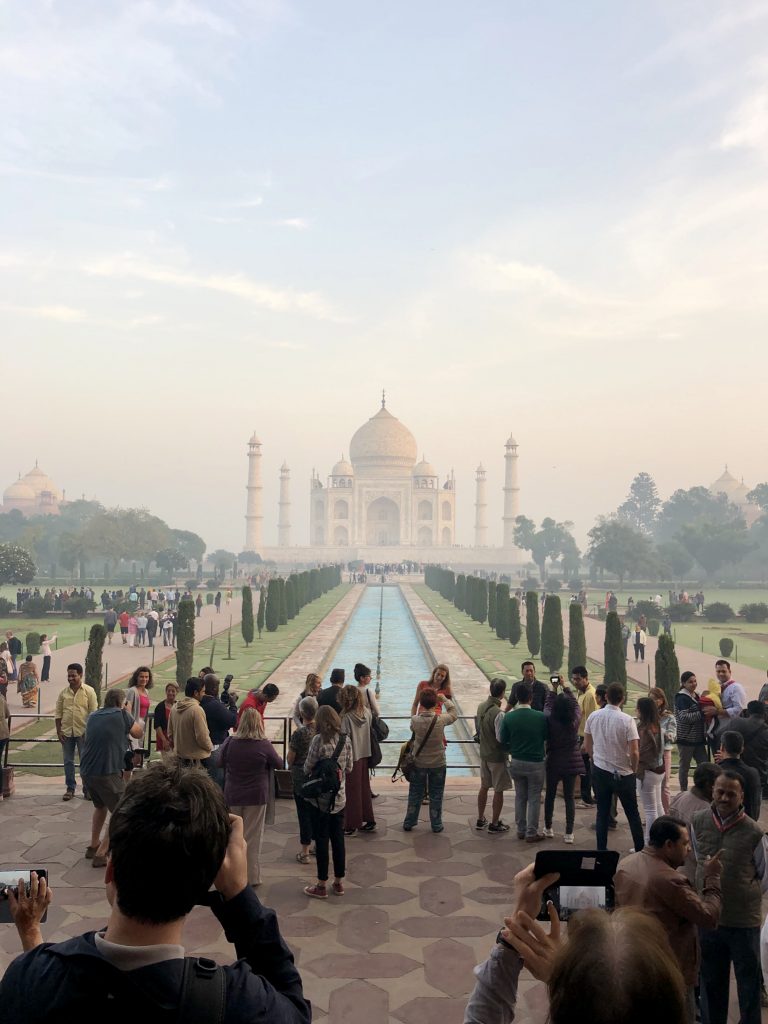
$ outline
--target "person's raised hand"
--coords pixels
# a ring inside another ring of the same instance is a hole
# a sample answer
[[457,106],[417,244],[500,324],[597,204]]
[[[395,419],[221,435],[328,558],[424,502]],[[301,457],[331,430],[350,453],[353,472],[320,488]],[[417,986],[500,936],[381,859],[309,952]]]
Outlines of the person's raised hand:
[[513,917],[504,919],[506,927],[502,933],[503,937],[514,947],[533,976],[538,980],[547,982],[550,977],[555,956],[561,944],[560,935],[560,923],[558,914],[553,904],[548,902],[548,911],[551,923],[549,934],[530,916],[523,911],[517,912]]
[[515,897],[515,908],[514,913],[525,912],[533,919],[538,915],[541,904],[542,895],[547,888],[557,882],[560,876],[556,872],[546,875],[539,879],[535,878],[533,862],[516,875],[514,879]]
[[214,881],[214,886],[226,900],[232,899],[245,889],[248,883],[248,877],[246,845],[243,832],[243,818],[230,814],[231,830],[228,844],[224,859]]
[[29,895],[26,890],[26,883],[21,877],[18,881],[18,888],[16,892],[9,888],[8,897],[11,915],[20,937],[25,952],[42,943],[43,939],[39,925],[52,900],[52,891],[48,887],[45,877],[39,878],[37,872],[31,871],[30,876]]
[[707,858],[703,867],[703,876],[705,880],[712,878],[719,878],[722,872],[722,863],[721,858],[723,850],[719,849],[715,854]]

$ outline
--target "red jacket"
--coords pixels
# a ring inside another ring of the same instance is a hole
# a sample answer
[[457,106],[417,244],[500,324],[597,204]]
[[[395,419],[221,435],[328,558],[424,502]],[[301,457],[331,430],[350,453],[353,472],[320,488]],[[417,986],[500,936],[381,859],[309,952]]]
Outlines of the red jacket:
[[247,708],[254,708],[259,712],[263,723],[264,717],[264,711],[267,705],[267,701],[263,699],[258,691],[250,691],[238,710],[237,721],[238,725],[243,712]]

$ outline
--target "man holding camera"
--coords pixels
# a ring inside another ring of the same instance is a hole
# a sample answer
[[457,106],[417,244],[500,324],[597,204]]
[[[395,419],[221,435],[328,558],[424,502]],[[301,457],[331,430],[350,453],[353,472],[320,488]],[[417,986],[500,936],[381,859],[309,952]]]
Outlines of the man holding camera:
[[[109,828],[109,859],[106,872],[107,897],[112,909],[106,928],[54,944],[43,942],[39,924],[51,899],[50,890],[33,874],[30,894],[10,895],[11,911],[26,952],[12,962],[0,984],[0,999],[4,1024],[32,1024],[44,1020],[80,1020],[107,1016],[114,1021],[133,1019],[140,1010],[151,1020],[222,1021],[228,1024],[259,1020],[277,1024],[309,1024],[312,1015],[291,953],[281,937],[274,911],[264,908],[247,882],[247,859],[241,818],[229,814],[222,793],[203,770],[184,768],[175,760],[159,762],[136,776],[114,813]],[[209,905],[237,951],[237,962],[223,967],[203,958],[187,958],[182,943],[185,920],[195,904]],[[164,885],[148,885],[145,873],[138,866],[151,864]]]

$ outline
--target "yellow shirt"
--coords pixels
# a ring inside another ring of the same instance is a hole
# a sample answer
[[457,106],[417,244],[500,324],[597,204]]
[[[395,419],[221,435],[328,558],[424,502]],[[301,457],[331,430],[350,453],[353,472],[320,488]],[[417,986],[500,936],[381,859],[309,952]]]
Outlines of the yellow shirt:
[[57,699],[54,719],[61,720],[61,731],[65,737],[83,736],[85,732],[87,719],[90,713],[97,710],[98,702],[95,689],[84,683],[75,691],[69,686],[62,690]]
[[579,692],[577,698],[578,703],[581,711],[581,717],[579,722],[578,735],[582,738],[585,734],[585,727],[588,717],[598,708],[595,689],[590,683],[587,688],[583,693]]

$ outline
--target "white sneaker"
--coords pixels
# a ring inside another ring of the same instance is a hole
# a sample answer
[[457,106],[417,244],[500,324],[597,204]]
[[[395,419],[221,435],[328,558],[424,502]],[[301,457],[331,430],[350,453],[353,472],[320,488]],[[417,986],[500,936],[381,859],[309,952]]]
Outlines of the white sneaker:
[[566,833],[564,836],[564,842],[568,844],[573,844],[574,842],[574,834],[570,833],[570,834]]
[[553,829],[549,828],[545,828],[543,833],[546,838],[554,838],[554,833]]

